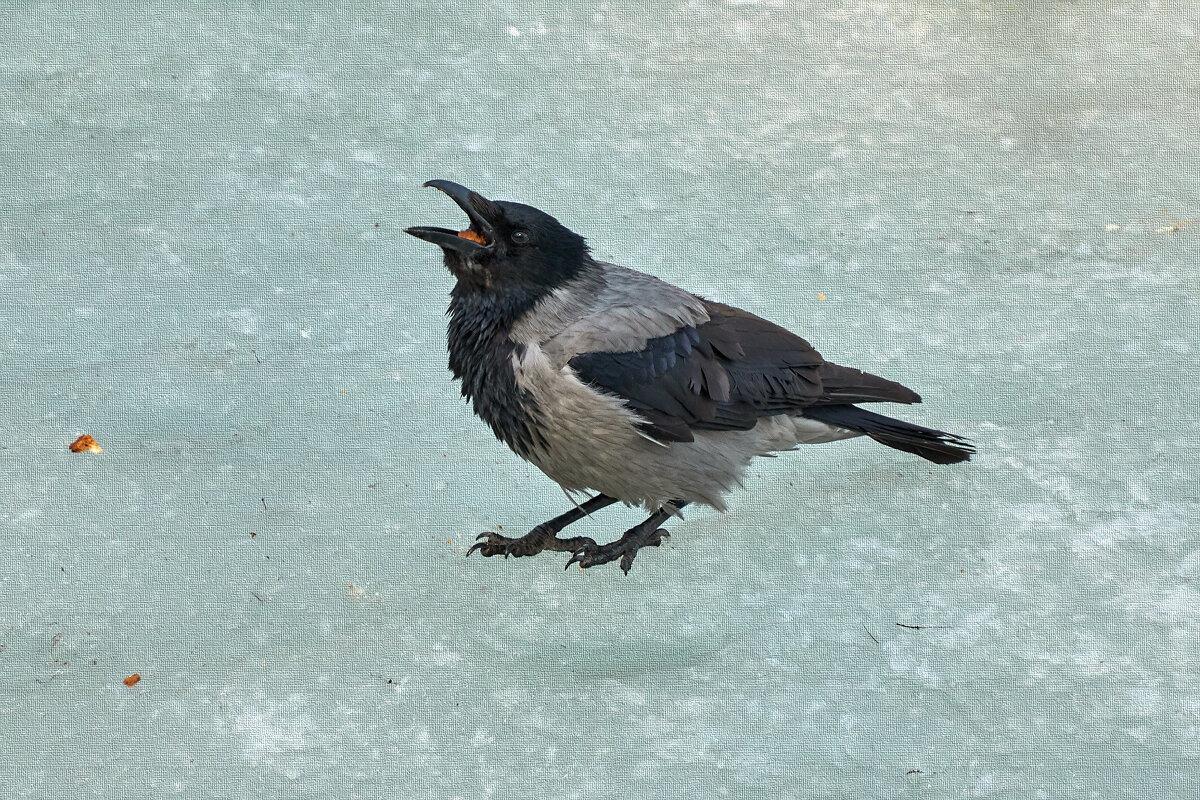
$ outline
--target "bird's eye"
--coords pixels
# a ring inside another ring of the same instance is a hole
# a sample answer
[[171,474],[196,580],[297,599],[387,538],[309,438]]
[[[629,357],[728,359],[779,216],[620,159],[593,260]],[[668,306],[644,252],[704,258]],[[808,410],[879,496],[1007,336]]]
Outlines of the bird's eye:
[[517,230],[511,233],[510,238],[515,244],[522,245],[529,243],[531,240],[531,236],[528,231],[522,230]]

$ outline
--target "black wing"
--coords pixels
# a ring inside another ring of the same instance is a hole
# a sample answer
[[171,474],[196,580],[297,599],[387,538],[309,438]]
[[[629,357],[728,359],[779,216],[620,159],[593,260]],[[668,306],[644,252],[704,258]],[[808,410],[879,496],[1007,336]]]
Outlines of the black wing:
[[710,318],[706,323],[682,327],[670,334],[649,340],[643,350],[617,353],[596,352],[577,355],[568,362],[582,381],[620,398],[644,419],[643,431],[662,441],[693,441],[693,430],[747,430],[754,427],[758,418],[799,411],[812,405],[873,401],[920,402],[916,394],[894,382],[825,362],[807,341],[781,327],[740,309],[706,300]]

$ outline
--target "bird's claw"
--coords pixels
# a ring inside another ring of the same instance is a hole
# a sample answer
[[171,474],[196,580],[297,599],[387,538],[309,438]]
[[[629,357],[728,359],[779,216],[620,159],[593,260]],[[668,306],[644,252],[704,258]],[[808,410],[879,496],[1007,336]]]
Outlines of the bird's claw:
[[517,538],[507,537],[495,532],[483,532],[476,537],[477,541],[467,552],[467,557],[476,552],[486,557],[499,555],[517,557],[530,556],[535,555],[545,550],[574,552],[579,549],[596,546],[594,541],[587,537],[575,537],[568,539],[558,539],[552,531],[536,528],[527,535]]
[[[480,541],[487,537],[494,535],[489,532],[480,533],[476,538],[476,542],[468,550],[466,554],[467,557],[478,551],[487,556],[495,555],[495,552],[491,552],[491,548],[495,543],[491,541]],[[483,552],[486,546],[490,550],[487,552]]]
[[575,550],[566,565],[566,569],[577,562],[583,569],[611,562],[620,557],[620,567],[626,576],[631,569],[633,561],[639,549],[646,546],[660,546],[663,540],[669,537],[669,532],[661,528],[657,528],[645,534],[630,532],[613,542],[603,545],[597,545],[591,542]]
[[542,550],[541,542],[530,541],[530,535],[517,538],[507,537],[495,532],[486,531],[476,536],[477,540],[467,552],[467,557],[476,552],[486,557],[502,555],[506,558],[513,556],[517,557],[536,554]]

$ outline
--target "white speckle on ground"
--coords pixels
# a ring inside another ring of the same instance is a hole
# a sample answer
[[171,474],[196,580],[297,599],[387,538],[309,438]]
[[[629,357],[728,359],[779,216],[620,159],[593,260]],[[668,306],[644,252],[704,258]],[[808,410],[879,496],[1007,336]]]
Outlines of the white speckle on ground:
[[[228,731],[242,741],[245,758],[254,764],[268,767],[293,780],[299,777],[301,770],[300,761],[303,752],[311,743],[310,739],[314,725],[306,710],[307,703],[303,696],[295,694],[273,702],[261,694],[250,700],[242,701],[241,707],[228,726]],[[227,693],[227,697],[234,703],[233,696]]]

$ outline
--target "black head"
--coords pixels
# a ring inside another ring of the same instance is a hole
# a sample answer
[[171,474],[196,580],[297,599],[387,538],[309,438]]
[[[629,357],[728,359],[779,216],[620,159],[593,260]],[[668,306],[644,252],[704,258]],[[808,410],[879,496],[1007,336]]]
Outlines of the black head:
[[578,275],[591,262],[585,239],[564,226],[551,216],[533,207],[515,202],[489,200],[459,184],[442,180],[430,180],[423,185],[439,189],[452,198],[469,217],[470,226],[462,231],[433,227],[409,227],[407,233],[438,245],[444,251],[446,267],[458,278],[460,290],[472,291],[542,295]]

